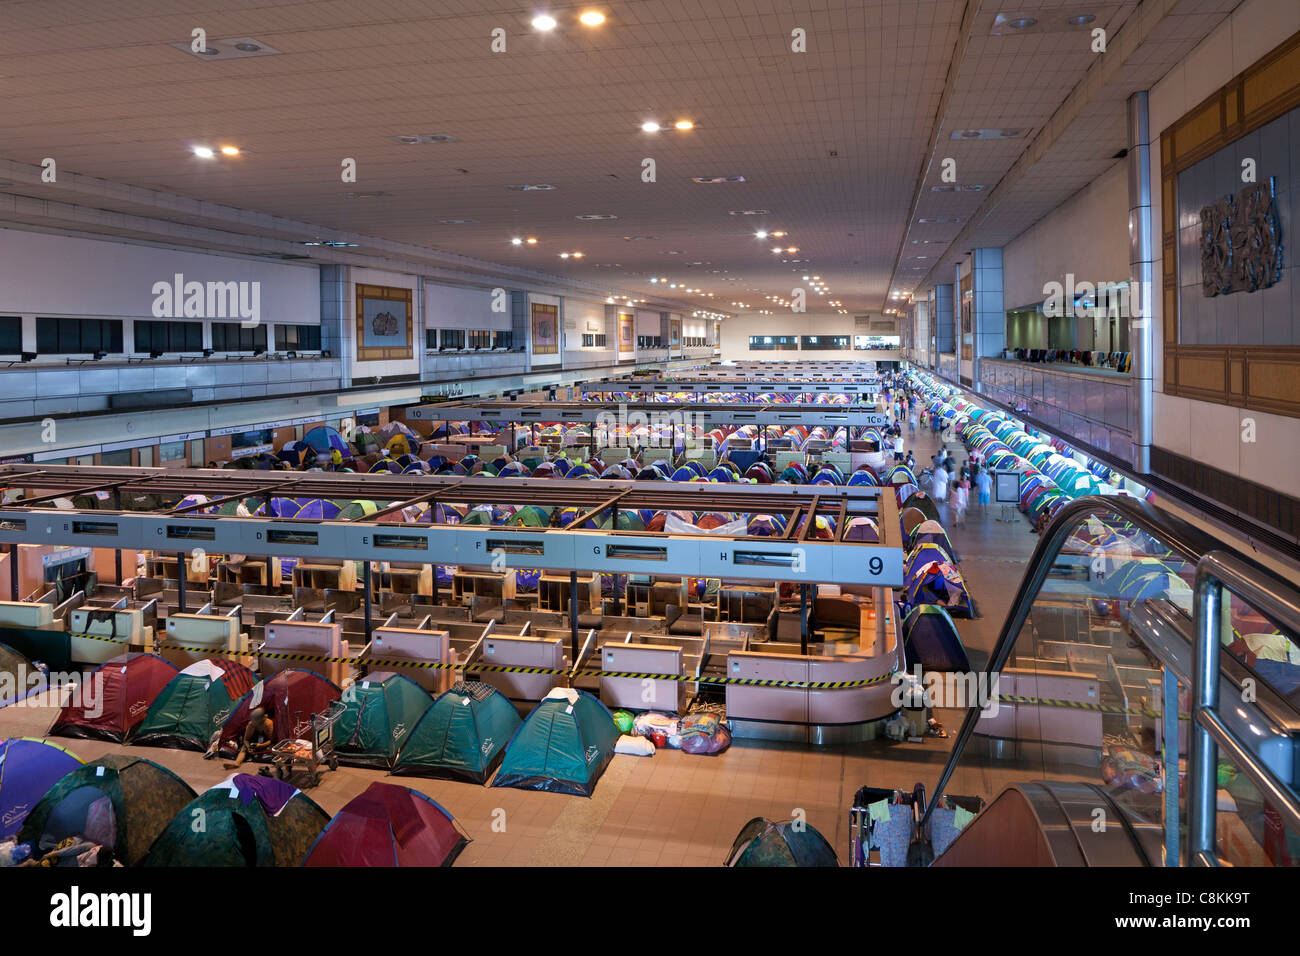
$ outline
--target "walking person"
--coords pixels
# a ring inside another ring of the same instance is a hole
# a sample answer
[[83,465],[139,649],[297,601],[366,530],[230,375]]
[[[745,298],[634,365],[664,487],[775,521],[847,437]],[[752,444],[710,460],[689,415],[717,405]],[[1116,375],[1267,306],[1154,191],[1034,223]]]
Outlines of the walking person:
[[952,503],[954,518],[953,527],[963,526],[965,522],[965,515],[969,499],[969,491],[962,481],[954,481],[952,487]]
[[975,485],[978,495],[978,500],[982,511],[986,511],[990,502],[992,486],[992,480],[988,469],[979,469],[976,475],[975,481]]

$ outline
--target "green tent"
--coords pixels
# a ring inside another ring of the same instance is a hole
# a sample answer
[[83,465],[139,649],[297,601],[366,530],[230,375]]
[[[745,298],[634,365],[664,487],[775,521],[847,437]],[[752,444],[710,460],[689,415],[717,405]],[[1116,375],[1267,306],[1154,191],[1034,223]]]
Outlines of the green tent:
[[81,837],[111,850],[115,859],[130,867],[138,864],[160,832],[196,795],[186,782],[169,770],[149,760],[131,756],[111,754],[69,772],[44,795],[27,816],[16,840],[21,843],[32,843],[40,854],[47,853],[68,837]]
[[509,742],[501,767],[492,783],[492,787],[512,787],[591,796],[599,777],[612,757],[619,732],[608,709],[593,695],[573,689],[557,688],[535,707]]
[[270,777],[236,774],[190,801],[171,821],[153,843],[140,865],[147,867],[202,866],[209,867],[294,866],[301,863],[331,817],[305,794],[288,784]]
[[375,672],[367,675],[346,689],[340,699],[344,709],[334,728],[335,747],[340,762],[347,765],[391,769],[399,751],[420,718],[432,704],[429,694],[411,679],[391,672]]
[[130,742],[136,744],[200,750],[206,749],[214,733],[219,731],[244,694],[251,690],[256,680],[248,668],[234,661],[206,659],[191,664],[170,680],[149,708],[144,720],[134,732]]
[[838,867],[838,862],[834,850],[821,834],[808,823],[796,828],[793,820],[779,823],[760,817],[751,819],[740,832],[727,856],[726,865],[730,867]]
[[489,685],[477,682],[460,682],[438,697],[417,724],[404,745],[392,773],[399,775],[416,775],[460,780],[481,784],[485,783],[501,761],[507,743],[521,724],[517,711],[509,699]]

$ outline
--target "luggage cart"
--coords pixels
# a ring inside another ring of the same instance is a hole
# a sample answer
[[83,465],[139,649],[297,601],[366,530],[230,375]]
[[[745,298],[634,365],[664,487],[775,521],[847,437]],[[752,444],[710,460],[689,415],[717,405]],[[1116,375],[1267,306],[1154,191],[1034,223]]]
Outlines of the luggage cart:
[[306,720],[296,719],[293,730],[293,738],[282,741],[272,747],[269,774],[287,782],[295,770],[304,770],[308,775],[310,788],[319,785],[322,763],[332,771],[338,769],[338,759],[335,751],[334,725],[346,710],[346,705],[336,700],[321,714],[312,714]]
[[[911,792],[863,786],[856,792],[850,812],[849,828],[850,846],[850,867],[894,866],[925,866],[948,848],[960,832],[955,823],[958,808],[973,815],[978,814],[985,806],[983,798],[947,795],[938,796],[923,833],[919,826],[927,807],[924,787],[918,782]],[[888,801],[890,813],[889,820],[872,820],[869,807],[882,801]],[[878,852],[878,860],[873,862],[870,857],[873,846]]]

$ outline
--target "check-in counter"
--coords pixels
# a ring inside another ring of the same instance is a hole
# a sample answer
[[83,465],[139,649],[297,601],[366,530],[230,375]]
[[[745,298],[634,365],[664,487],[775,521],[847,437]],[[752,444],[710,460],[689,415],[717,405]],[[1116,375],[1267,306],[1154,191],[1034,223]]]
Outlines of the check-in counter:
[[334,658],[348,658],[350,645],[342,639],[341,624],[335,623],[279,620],[265,625],[264,643],[259,653],[259,672],[265,678],[287,669],[296,668],[315,672],[340,685],[349,674],[349,665],[342,661],[293,660],[269,656],[273,654],[300,655]]
[[[726,714],[734,736],[770,739],[807,740],[808,692],[806,687],[759,686],[732,683],[726,685]],[[734,679],[787,682],[807,684],[809,658],[800,655],[776,654],[746,651],[733,651],[727,655],[727,677]]]
[[[375,666],[375,670],[399,673],[413,680],[435,697],[450,689],[455,682],[455,654],[450,645],[450,633],[446,630],[427,630],[414,628],[380,627],[373,630],[369,658],[382,662]],[[434,664],[445,665],[440,667],[425,667],[420,664]],[[396,662],[411,662],[409,667]]]
[[157,641],[157,647],[147,647],[181,670],[193,663],[211,657],[235,661],[251,668],[255,660],[249,652],[247,635],[242,632],[239,618],[221,615],[181,613],[177,612],[166,617],[165,640]]
[[975,733],[1001,742],[1070,745],[1100,750],[1102,743],[1102,713],[1096,709],[1014,702],[1005,698],[1017,697],[1071,702],[1086,705],[1100,704],[1100,683],[1094,674],[1081,672],[1007,668],[1000,673],[997,686],[998,706],[986,708],[976,726]]
[[54,628],[53,605],[44,602],[0,601],[0,627],[29,628]]
[[72,662],[99,665],[153,639],[152,628],[145,627],[142,609],[114,610],[82,607],[72,610],[69,616],[70,650]]
[[[652,677],[638,678],[605,676],[601,675],[600,682],[600,698],[609,707],[638,711],[651,710],[682,713],[686,701],[686,681]],[[600,646],[601,668],[603,672],[632,672],[651,675],[660,674],[678,677],[684,675],[682,647],[647,643],[610,643]]]
[[[540,668],[562,672],[566,670],[563,640],[557,637],[535,637],[491,634],[484,639],[481,660],[484,664],[509,667]],[[482,681],[493,686],[512,701],[530,703],[540,701],[552,688],[567,686],[566,674],[534,674],[485,671],[481,677]],[[468,669],[473,672],[472,664]]]

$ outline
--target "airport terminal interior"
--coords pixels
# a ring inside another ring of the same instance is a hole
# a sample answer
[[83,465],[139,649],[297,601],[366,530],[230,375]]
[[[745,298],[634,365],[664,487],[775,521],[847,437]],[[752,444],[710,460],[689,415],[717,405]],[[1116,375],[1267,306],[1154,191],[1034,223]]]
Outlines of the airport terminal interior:
[[469,0],[0,2],[0,838],[0,867],[404,866],[1281,867],[1300,859],[1300,274],[1290,228],[1300,222],[1300,5],[1293,0],[673,0],[504,4]]

